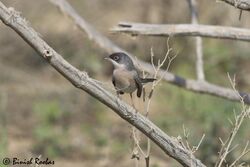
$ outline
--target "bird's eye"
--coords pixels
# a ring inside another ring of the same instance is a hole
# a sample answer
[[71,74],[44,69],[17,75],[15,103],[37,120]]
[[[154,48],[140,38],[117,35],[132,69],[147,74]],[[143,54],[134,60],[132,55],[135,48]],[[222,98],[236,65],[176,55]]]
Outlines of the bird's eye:
[[120,58],[118,56],[114,56],[114,60],[118,61],[117,60]]

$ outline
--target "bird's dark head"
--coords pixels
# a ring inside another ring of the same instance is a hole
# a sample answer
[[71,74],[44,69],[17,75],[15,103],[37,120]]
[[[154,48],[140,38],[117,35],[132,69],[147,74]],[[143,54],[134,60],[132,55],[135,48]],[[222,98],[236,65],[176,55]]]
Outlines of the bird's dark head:
[[135,68],[133,62],[130,57],[126,54],[121,52],[116,52],[118,53],[114,53],[110,55],[108,55],[110,56],[104,59],[106,59],[110,61],[111,61],[115,68],[125,68],[129,70],[133,70]]

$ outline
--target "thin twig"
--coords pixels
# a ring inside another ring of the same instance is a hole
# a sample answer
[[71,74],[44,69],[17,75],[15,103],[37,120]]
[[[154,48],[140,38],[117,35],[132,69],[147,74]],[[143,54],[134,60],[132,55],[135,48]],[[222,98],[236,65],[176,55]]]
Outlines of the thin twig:
[[[178,135],[177,140],[181,145],[182,147],[188,150],[189,150],[189,151],[192,157],[196,151],[198,151],[199,148],[202,143],[203,139],[205,138],[205,134],[203,134],[197,146],[193,146],[191,147],[188,140],[189,140],[189,134],[190,134],[187,129],[186,129],[184,125],[183,126],[183,136],[185,140],[184,141],[180,135],[179,137]],[[193,166],[193,163],[191,163],[191,166]]]
[[231,167],[235,166],[236,163],[244,156],[250,152],[250,149],[248,149],[249,142],[248,140],[240,156],[236,159],[235,160],[229,167]]
[[[177,56],[175,54],[175,56],[171,58],[170,55],[172,48],[170,48],[169,42],[170,38],[168,38],[167,41],[167,52],[164,57],[162,61],[160,59],[156,62],[158,62],[157,67],[156,66],[154,63],[154,55],[153,48],[151,48],[151,63],[155,73],[154,72],[154,77],[155,79],[158,75],[160,69],[164,66],[168,59],[167,69],[166,67],[166,73],[169,69],[170,65],[175,57]],[[148,119],[149,113],[149,111],[152,98],[155,87],[157,86],[164,76],[163,74],[157,81],[154,81],[149,92],[150,92],[147,99],[145,110],[145,115]],[[150,158],[151,142],[149,138],[147,138],[147,152],[145,158],[146,163],[146,167],[149,167]]]
[[237,147],[237,145],[236,145],[231,148],[233,142],[244,120],[247,116],[248,113],[247,108],[244,102],[244,96],[243,98],[237,90],[236,87],[236,83],[235,74],[232,80],[232,78],[231,78],[229,74],[228,73],[228,77],[231,85],[233,89],[234,91],[235,89],[235,94],[241,98],[241,106],[242,106],[240,114],[237,115],[234,111],[234,116],[235,120],[231,131],[228,137],[225,142],[222,142],[222,139],[221,142],[222,144],[217,161],[215,165],[216,167],[220,167],[226,159],[227,155]]
[[192,152],[195,153],[197,151],[198,151],[199,148],[205,137],[205,134],[203,134],[197,146],[193,146],[193,148]]

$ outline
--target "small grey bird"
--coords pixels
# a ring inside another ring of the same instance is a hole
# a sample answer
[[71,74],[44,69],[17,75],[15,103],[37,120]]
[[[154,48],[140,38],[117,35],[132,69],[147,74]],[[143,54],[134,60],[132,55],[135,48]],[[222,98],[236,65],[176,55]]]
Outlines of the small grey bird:
[[131,98],[132,97],[132,93],[136,90],[137,90],[137,97],[141,97],[143,86],[146,83],[155,81],[157,79],[151,78],[141,78],[133,63],[133,62],[130,57],[126,54],[121,52],[111,54],[109,57],[104,58],[112,62],[113,66],[114,66],[112,80],[114,86],[118,94],[130,93]]

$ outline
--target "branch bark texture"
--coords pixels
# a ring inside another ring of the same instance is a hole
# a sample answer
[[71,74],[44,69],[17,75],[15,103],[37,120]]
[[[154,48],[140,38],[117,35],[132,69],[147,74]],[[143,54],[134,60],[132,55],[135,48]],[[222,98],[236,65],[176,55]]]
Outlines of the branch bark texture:
[[37,53],[50,63],[50,65],[56,69],[60,73],[76,87],[83,90],[110,108],[122,118],[137,128],[143,133],[147,136],[163,150],[166,154],[175,159],[184,166],[194,166],[205,167],[202,163],[191,154],[191,152],[181,147],[177,141],[166,134],[149,120],[140,114],[135,111],[132,107],[128,105],[106,90],[99,84],[93,79],[88,76],[86,72],[78,70],[70,64],[60,55],[47,44],[44,40],[40,38],[37,32],[31,27],[29,25],[25,19],[21,17],[19,13],[12,8],[7,8],[0,0],[0,18],[4,24],[8,26],[18,33]]
[[227,3],[239,9],[243,10],[250,11],[250,0],[220,0]]
[[[205,81],[201,83],[201,82],[196,80],[188,79],[181,77],[169,72],[165,72],[164,70],[160,70],[158,75],[160,78],[163,74],[164,75],[163,79],[168,82],[172,84],[193,92],[207,94],[215,96],[234,101],[238,101],[238,103],[241,99],[236,95],[234,90],[213,84],[210,83]],[[115,44],[106,37],[104,36],[93,27],[82,17],[78,14],[66,0],[50,0],[52,3],[59,7],[62,12],[66,15],[70,17],[80,29],[81,30],[87,33],[90,38],[94,41],[101,47],[109,53],[116,52],[126,52],[134,61],[134,56],[131,54],[127,52]],[[154,70],[151,64],[145,62],[138,59],[137,61],[146,72],[152,73]],[[250,104],[250,95],[246,93],[242,92],[241,95],[244,96],[244,100],[246,104]],[[249,34],[249,41],[250,39],[250,31],[248,30],[247,30]],[[222,32],[217,32],[220,33]]]
[[138,23],[122,22],[112,29],[113,32],[117,32],[129,34],[136,36],[137,35],[158,36],[199,36],[203,37],[216,38],[227,39],[245,41],[250,42],[250,30],[248,29],[230,27],[222,26],[201,25],[183,24],[148,24]]

